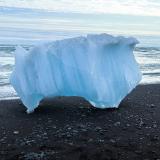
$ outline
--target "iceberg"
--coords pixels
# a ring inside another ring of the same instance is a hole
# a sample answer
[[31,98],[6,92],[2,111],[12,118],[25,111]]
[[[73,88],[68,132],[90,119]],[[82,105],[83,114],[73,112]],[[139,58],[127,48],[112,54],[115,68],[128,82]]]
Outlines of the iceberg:
[[139,41],[132,37],[114,36],[106,34],[92,35],[93,34],[82,37],[78,37],[55,41],[38,45],[28,51],[18,45],[15,52],[15,66],[10,78],[10,82],[20,97],[23,103],[26,107],[28,113],[33,112],[43,98],[47,97],[64,96],[78,96],[83,97],[95,107],[100,108],[107,108],[118,107],[123,98],[137,86],[141,79],[141,74],[138,63],[136,61],[133,52],[135,46]]

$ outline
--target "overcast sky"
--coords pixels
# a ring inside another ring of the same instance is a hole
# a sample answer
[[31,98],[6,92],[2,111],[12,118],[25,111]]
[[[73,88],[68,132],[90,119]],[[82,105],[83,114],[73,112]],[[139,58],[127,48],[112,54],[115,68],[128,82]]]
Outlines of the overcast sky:
[[109,13],[118,14],[133,15],[154,16],[159,16],[160,18],[160,0],[0,0],[0,6],[9,7],[29,8],[40,9],[62,12],[69,12],[88,13]]
[[[14,43],[35,41],[60,39],[77,36],[84,35],[90,33],[105,33],[117,35],[139,35],[160,36],[160,0],[0,0],[0,43],[4,42],[9,43],[9,41],[14,42]],[[156,40],[158,43],[159,45],[159,40]]]

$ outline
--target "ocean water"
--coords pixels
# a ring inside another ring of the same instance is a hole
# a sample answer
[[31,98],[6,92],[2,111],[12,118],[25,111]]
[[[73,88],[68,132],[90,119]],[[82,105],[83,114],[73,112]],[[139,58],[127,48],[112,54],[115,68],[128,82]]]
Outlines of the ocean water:
[[[143,74],[143,78],[142,79],[141,84],[145,84],[160,83],[160,48],[158,47],[152,46],[151,44],[147,46],[138,46],[136,47],[134,52],[136,59],[138,62],[140,66],[141,70]],[[16,45],[6,44],[0,44],[0,99],[7,98],[11,98],[17,97],[16,93],[12,87],[9,82],[9,78],[14,66],[14,53]],[[34,45],[21,45],[27,49],[31,48]],[[148,38],[150,41],[149,37]]]
[[[140,42],[135,49],[134,54],[143,74],[143,78],[140,84],[145,84],[160,83],[160,36],[156,34],[157,26],[153,24],[158,22],[153,18],[150,26],[146,25],[147,21],[143,16],[143,21],[139,18],[135,16],[131,19],[125,16],[121,17],[121,21],[119,15],[94,15],[73,13],[64,13],[46,12],[39,10],[35,11],[30,9],[21,9],[0,7],[0,99],[13,98],[17,97],[16,93],[12,87],[9,82],[9,78],[14,67],[14,53],[16,45],[20,45],[27,49],[29,49],[37,44],[55,40],[60,39],[78,36],[85,35],[89,33],[107,33],[115,35],[133,36],[137,38]],[[152,29],[152,32],[148,32]]]

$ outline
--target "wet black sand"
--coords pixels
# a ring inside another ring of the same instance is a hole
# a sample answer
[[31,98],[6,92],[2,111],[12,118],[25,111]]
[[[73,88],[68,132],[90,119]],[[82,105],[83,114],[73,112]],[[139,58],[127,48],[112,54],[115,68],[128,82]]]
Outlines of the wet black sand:
[[156,160],[160,159],[160,85],[149,85],[139,86],[128,96],[123,100],[118,109],[108,109],[102,110],[93,108],[88,102],[81,98],[71,97],[68,98],[60,97],[50,100],[43,101],[41,105],[36,109],[34,113],[29,115],[25,113],[25,109],[19,100],[10,100],[0,101],[0,160],[6,159],[13,160],[25,159],[26,160],[45,160],[49,159],[80,160],[126,160],[137,160],[141,159],[150,160]]

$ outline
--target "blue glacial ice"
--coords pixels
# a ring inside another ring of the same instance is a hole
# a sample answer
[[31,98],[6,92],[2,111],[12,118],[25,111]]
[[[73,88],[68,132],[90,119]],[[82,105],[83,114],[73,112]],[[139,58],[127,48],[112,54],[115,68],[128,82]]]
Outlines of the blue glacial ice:
[[64,96],[78,96],[83,97],[91,103],[94,107],[101,108],[108,108],[117,107],[125,96],[141,81],[141,72],[133,54],[134,47],[138,42],[135,38],[131,37],[127,38],[120,36],[116,37],[106,34],[101,34],[99,35],[88,35],[85,37],[79,37],[61,40],[42,44],[34,47],[28,51],[21,47],[17,47],[15,53],[15,65],[13,73],[11,74],[10,81],[12,85],[20,97],[23,103],[26,107],[28,113],[33,112],[43,98],[47,97]]

